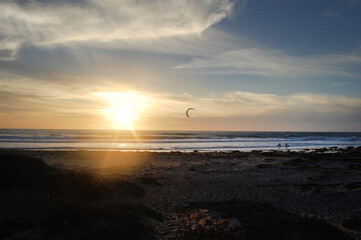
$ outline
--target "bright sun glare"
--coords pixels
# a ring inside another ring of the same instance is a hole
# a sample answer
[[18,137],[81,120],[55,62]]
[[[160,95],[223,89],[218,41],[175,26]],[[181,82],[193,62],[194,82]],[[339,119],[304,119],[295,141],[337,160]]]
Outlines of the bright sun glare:
[[110,121],[112,122],[114,128],[119,129],[125,129],[134,130],[134,121],[140,118],[142,113],[146,107],[150,104],[150,97],[133,92],[118,93],[120,92],[105,92],[97,94],[108,103],[109,107],[102,110]]

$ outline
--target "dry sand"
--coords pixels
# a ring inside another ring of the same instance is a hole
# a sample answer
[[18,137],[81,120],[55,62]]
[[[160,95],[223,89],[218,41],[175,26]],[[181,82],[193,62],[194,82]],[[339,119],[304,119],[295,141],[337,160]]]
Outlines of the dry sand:
[[[43,159],[46,163],[63,168],[75,168],[86,169],[100,174],[106,177],[122,177],[140,184],[145,188],[146,192],[143,203],[162,213],[165,220],[161,222],[154,222],[160,239],[172,238],[176,233],[178,228],[176,219],[180,208],[191,202],[208,201],[247,200],[271,204],[287,211],[307,216],[314,216],[341,227],[344,221],[353,217],[361,217],[361,148],[342,150],[331,153],[319,151],[309,153],[303,152],[258,152],[244,153],[240,152],[186,153],[175,152],[169,153],[129,152],[89,152],[85,151],[67,152],[29,152]],[[345,229],[354,233],[356,238],[360,238],[360,229]]]

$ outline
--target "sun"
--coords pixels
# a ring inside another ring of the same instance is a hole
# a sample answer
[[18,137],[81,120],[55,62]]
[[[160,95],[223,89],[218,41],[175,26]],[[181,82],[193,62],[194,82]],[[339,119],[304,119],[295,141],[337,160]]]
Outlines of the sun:
[[108,103],[108,107],[101,110],[112,124],[114,129],[123,129],[134,130],[134,122],[140,118],[145,109],[150,103],[150,97],[134,92],[104,92],[96,94]]
[[112,118],[116,123],[127,124],[131,124],[135,119],[136,121],[136,117],[134,113],[131,109],[125,108],[111,108],[109,112],[110,118]]

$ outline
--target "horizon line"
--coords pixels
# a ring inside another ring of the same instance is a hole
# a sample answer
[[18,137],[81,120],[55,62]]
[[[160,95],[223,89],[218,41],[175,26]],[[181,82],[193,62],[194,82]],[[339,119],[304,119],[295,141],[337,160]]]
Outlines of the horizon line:
[[[134,130],[135,131],[156,131],[161,132],[159,131],[170,132],[298,132],[329,133],[361,133],[361,131],[326,131],[304,130],[170,130],[172,129],[166,130],[152,130],[140,129],[138,130]],[[132,130],[126,129],[83,129],[69,128],[65,129],[59,128],[0,128],[0,130],[66,130],[87,131],[132,131]]]

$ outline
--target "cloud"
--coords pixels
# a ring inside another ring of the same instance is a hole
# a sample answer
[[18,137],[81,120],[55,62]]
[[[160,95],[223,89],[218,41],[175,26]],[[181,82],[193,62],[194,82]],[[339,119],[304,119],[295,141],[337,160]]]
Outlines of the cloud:
[[206,116],[211,116],[216,117],[238,115],[243,116],[263,114],[267,112],[271,112],[278,111],[286,113],[288,111],[302,111],[319,113],[320,112],[351,112],[355,109],[361,109],[361,98],[350,98],[338,95],[322,94],[297,94],[284,96],[273,94],[266,94],[238,91],[217,96],[201,97],[192,97],[189,95],[178,95],[176,101],[174,96],[169,97],[168,94],[165,99],[161,96],[153,97],[156,99],[161,99],[158,102],[169,103],[169,108],[177,109],[177,105],[184,109],[188,106],[198,106],[201,115]]
[[350,84],[350,82],[331,82],[330,85],[334,87],[338,87],[345,86]]
[[211,0],[199,1],[187,0],[183,1],[171,0],[156,0],[152,1],[144,0],[122,0],[118,1],[108,0],[85,0],[76,2],[70,1],[20,1],[11,0],[0,2],[0,8],[2,12],[0,16],[0,26],[1,30],[0,39],[0,59],[13,59],[19,49],[23,45],[45,46],[70,42],[107,42],[118,40],[157,39],[157,38],[200,34],[212,25],[222,20],[231,12],[233,4],[228,0]]
[[337,17],[341,16],[341,14],[336,12],[332,10],[326,10],[323,12],[323,16],[326,17]]
[[[155,104],[150,106],[146,115],[138,122],[138,126],[148,129],[171,129],[182,130],[186,129],[201,130],[287,130],[291,131],[297,130],[302,131],[307,130],[311,131],[315,130],[320,131],[360,131],[361,102],[361,98],[350,98],[338,95],[322,94],[314,94],[302,93],[290,95],[281,95],[239,91],[201,97],[195,97],[188,94],[175,95],[165,94],[151,94]],[[192,120],[188,120],[185,116],[185,110],[190,107],[196,108]]]
[[[151,100],[147,102],[141,116],[135,123],[136,129],[221,130],[314,130],[340,131],[355,130],[360,131],[361,99],[337,95],[300,93],[291,95],[281,95],[240,91],[220,93],[216,95],[209,95],[201,97],[188,94],[172,94],[156,93],[133,91],[138,95]],[[109,107],[109,99],[103,97],[102,92],[90,92],[82,94],[67,94],[61,97],[52,93],[33,94],[25,92],[18,92],[8,91],[3,88],[0,92],[0,123],[2,127],[79,128],[93,128],[104,129],[112,127],[104,113],[104,109]],[[188,121],[185,115],[185,110],[190,107],[196,108],[192,120]],[[114,92],[114,94],[119,95],[125,92]],[[112,92],[106,92],[108,96]]]
[[361,0],[348,0],[348,4],[352,6],[352,5],[357,4],[361,2]]
[[3,86],[0,90],[0,125],[4,128],[64,128],[90,128],[99,129],[103,128],[104,118],[97,113],[97,110],[105,106],[103,102],[90,98],[85,93],[83,96],[66,94],[60,96],[56,95],[54,96],[51,91],[46,94],[41,94],[29,93],[20,91],[14,92],[13,89],[5,90]]
[[276,50],[253,48],[226,52],[208,57],[200,58],[196,58],[185,64],[176,66],[177,69],[186,69],[201,74],[222,74],[260,76],[275,76],[288,77],[311,76],[321,76],[334,75],[346,77],[353,77],[357,76],[343,68],[343,64],[355,63],[356,64],[361,64],[361,57],[357,55],[335,55],[298,57],[294,56],[290,56]]

